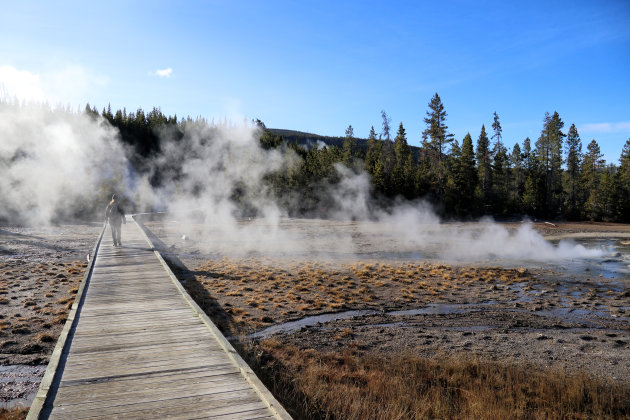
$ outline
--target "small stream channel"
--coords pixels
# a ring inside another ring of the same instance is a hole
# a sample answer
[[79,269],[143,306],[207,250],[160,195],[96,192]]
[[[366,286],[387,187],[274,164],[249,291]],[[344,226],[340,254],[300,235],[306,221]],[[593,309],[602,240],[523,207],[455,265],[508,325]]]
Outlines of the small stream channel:
[[[450,304],[432,303],[420,308],[383,312],[372,310],[357,310],[311,316],[285,323],[272,326],[251,334],[246,338],[257,339],[265,339],[277,334],[285,334],[294,332],[304,328],[325,324],[339,320],[350,319],[379,314],[394,317],[399,317],[421,315],[445,315],[466,313],[476,311],[499,309],[508,312],[528,312],[536,315],[556,318],[563,321],[578,322],[583,326],[596,328],[597,324],[588,319],[593,318],[614,319],[611,314],[603,310],[595,310],[577,309],[566,307],[561,307],[548,310],[542,310],[534,312],[519,308],[501,308],[497,302],[488,301],[480,304]],[[406,326],[404,321],[397,322],[371,325],[366,326],[391,327]],[[481,325],[464,327],[468,330],[474,329],[481,330],[493,328],[490,326]],[[614,317],[615,320],[630,322],[630,317]],[[461,327],[446,327],[455,330]]]

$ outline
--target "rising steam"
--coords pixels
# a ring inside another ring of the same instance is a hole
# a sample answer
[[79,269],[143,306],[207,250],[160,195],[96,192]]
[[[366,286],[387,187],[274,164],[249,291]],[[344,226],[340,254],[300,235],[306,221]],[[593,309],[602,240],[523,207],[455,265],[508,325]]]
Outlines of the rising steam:
[[[119,192],[129,200],[135,211],[166,210],[182,223],[182,231],[193,229],[187,223],[202,221],[194,239],[210,252],[247,254],[360,255],[369,251],[372,241],[379,241],[381,253],[400,252],[416,256],[447,259],[482,260],[493,257],[520,260],[540,260],[593,257],[601,253],[566,242],[554,247],[526,223],[513,232],[489,221],[469,227],[458,224],[443,224],[425,202],[402,202],[386,211],[371,201],[369,176],[339,165],[335,166],[340,182],[325,185],[319,215],[333,220],[326,225],[311,220],[287,220],[292,206],[299,206],[289,197],[276,197],[264,181],[266,176],[282,168],[293,168],[300,160],[289,150],[266,150],[260,147],[258,129],[248,124],[238,126],[214,125],[201,120],[182,122],[183,137],[161,132],[161,154],[148,164],[149,170],[141,174],[134,172],[128,158],[129,153],[122,145],[118,131],[101,118],[48,109],[40,106],[21,106],[0,102],[0,222],[38,225],[67,220],[78,214],[90,214],[93,220],[102,220],[102,211],[113,192]],[[161,182],[157,185],[148,181],[159,175]]]
[[123,148],[117,138],[117,132],[109,125],[81,114],[74,114],[61,110],[53,111],[47,107],[32,104],[20,106],[0,102],[0,202],[0,220],[35,225],[46,224],[59,219],[69,219],[78,214],[94,211],[95,199],[105,197],[115,184],[123,185],[128,176],[128,165]]

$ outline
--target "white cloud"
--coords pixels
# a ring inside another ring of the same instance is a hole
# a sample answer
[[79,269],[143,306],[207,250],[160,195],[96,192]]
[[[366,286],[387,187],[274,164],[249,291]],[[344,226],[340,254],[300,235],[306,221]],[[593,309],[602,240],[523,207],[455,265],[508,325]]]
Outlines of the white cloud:
[[610,133],[625,132],[630,131],[630,121],[623,122],[613,122],[595,123],[585,124],[581,126],[579,130],[580,132],[595,133]]
[[156,70],[153,74],[160,77],[164,77],[168,78],[172,76],[173,70],[171,67],[164,69],[160,69]]
[[52,105],[63,104],[81,105],[89,101],[89,95],[93,94],[97,87],[105,85],[108,81],[105,77],[93,75],[81,66],[71,65],[62,68],[40,73],[17,69],[13,66],[0,66],[0,98],[8,100],[16,99],[28,102],[47,102]]
[[0,99],[10,100],[15,98],[24,101],[43,102],[46,98],[42,85],[41,78],[39,74],[32,73],[26,70],[19,70],[10,66],[0,66]]

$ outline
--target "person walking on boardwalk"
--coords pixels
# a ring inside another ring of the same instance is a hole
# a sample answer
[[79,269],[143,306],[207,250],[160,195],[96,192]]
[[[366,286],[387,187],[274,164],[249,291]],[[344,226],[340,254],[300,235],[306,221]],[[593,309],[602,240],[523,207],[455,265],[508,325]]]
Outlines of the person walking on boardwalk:
[[124,210],[120,204],[118,194],[113,194],[112,198],[106,209],[106,222],[109,222],[110,227],[114,244],[114,246],[121,246],[121,224],[126,223]]

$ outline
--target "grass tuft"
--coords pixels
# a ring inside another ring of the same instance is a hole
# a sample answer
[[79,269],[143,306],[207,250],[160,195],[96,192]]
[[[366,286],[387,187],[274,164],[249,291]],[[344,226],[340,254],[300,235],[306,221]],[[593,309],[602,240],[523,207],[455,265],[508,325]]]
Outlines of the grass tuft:
[[[262,341],[258,350],[257,369],[273,392],[296,418],[311,419],[323,418],[352,420],[357,419],[494,418],[528,419],[533,418],[612,418],[627,418],[630,414],[630,385],[604,381],[581,374],[571,374],[555,369],[544,370],[489,361],[449,358],[427,359],[408,354],[385,357],[362,354],[351,346],[341,353],[318,353],[311,349],[304,350],[286,346],[275,339]],[[347,329],[338,335],[352,334]]]
[[25,419],[28,413],[29,409],[28,407],[17,407],[13,408],[0,408],[0,420],[20,420]]

